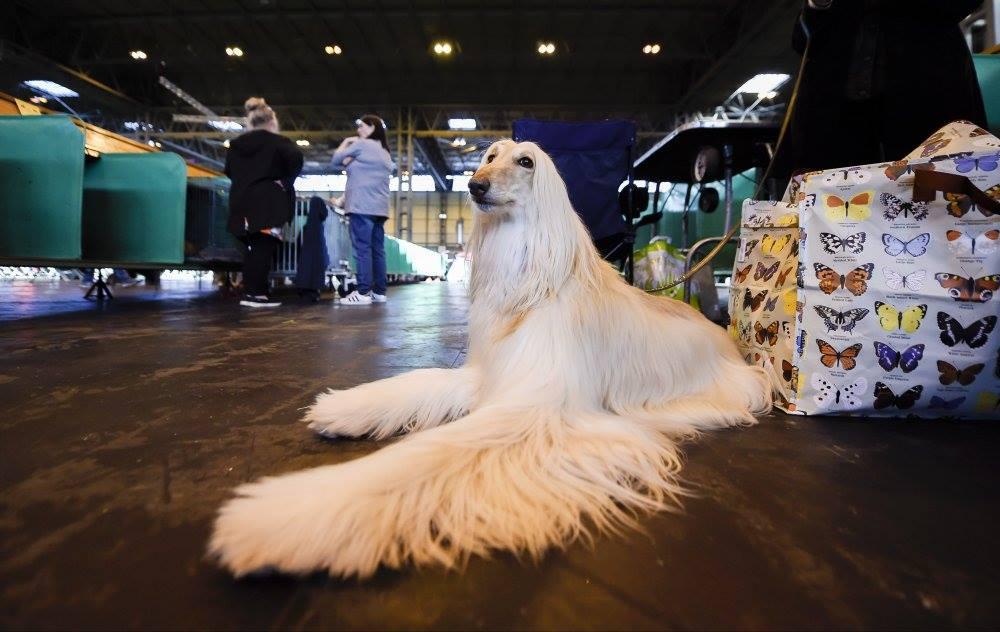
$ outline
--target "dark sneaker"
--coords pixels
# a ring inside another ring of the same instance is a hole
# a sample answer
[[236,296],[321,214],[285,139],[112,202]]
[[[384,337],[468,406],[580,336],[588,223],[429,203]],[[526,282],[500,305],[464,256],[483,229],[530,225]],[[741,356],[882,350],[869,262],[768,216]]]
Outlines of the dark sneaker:
[[281,305],[281,303],[273,300],[266,296],[260,296],[244,295],[243,299],[240,301],[240,305],[244,306],[257,308],[262,307],[276,307]]

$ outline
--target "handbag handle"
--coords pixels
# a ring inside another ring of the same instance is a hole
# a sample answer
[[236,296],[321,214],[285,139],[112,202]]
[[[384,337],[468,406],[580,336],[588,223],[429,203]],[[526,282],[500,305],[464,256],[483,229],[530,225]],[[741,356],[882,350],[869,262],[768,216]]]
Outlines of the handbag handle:
[[967,196],[981,208],[989,210],[996,214],[1000,214],[1000,201],[991,197],[972,183],[968,177],[960,175],[935,171],[923,170],[916,170],[914,176],[913,194],[912,199],[918,202],[931,202],[935,200],[937,192],[963,194]]

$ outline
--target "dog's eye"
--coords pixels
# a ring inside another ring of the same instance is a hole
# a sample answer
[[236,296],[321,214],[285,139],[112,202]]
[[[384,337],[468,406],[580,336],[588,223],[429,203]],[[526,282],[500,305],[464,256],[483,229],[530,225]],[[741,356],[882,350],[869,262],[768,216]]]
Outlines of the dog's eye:
[[490,154],[492,155],[487,156],[486,161],[488,163],[490,163],[495,159],[496,155],[494,154]]
[[533,168],[534,164],[531,158],[526,156],[521,158],[517,161],[519,165],[523,167],[528,169]]

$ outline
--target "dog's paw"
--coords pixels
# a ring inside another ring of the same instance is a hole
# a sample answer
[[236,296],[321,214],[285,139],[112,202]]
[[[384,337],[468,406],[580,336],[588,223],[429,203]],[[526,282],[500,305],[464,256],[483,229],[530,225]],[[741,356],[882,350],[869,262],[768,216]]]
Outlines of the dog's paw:
[[356,394],[351,393],[353,389],[344,391],[332,391],[319,395],[315,403],[307,410],[304,419],[310,429],[317,433],[329,438],[347,437],[352,438],[362,437],[372,431],[372,424],[367,422],[366,415],[358,406],[362,404]]
[[244,485],[237,489],[237,496],[223,505],[216,519],[208,548],[208,556],[237,577],[256,577],[277,574],[305,574],[323,568],[324,564],[318,553],[310,528],[313,510],[308,509],[309,499],[295,493],[298,489],[288,487],[284,476]]
[[266,494],[261,498],[256,492],[262,485],[245,485],[239,490],[240,496],[232,499],[223,506],[216,520],[208,548],[208,555],[237,577],[252,576],[265,572],[282,571],[282,566],[276,559],[276,548],[271,540],[280,527],[273,522],[283,513],[280,507],[271,507]]

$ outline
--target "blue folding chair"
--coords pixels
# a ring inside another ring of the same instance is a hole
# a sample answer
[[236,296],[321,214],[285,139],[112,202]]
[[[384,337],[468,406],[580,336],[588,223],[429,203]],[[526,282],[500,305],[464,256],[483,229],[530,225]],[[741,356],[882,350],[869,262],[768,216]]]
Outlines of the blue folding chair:
[[611,120],[599,122],[571,122],[518,119],[513,124],[513,137],[516,142],[531,141],[539,145],[553,160],[567,187],[571,203],[589,231],[596,246],[604,259],[619,263],[630,284],[633,272],[633,246],[635,239],[633,187],[625,189],[626,200],[620,203],[619,188],[626,179],[631,186],[633,155],[636,138],[636,129],[633,122],[621,120]]

